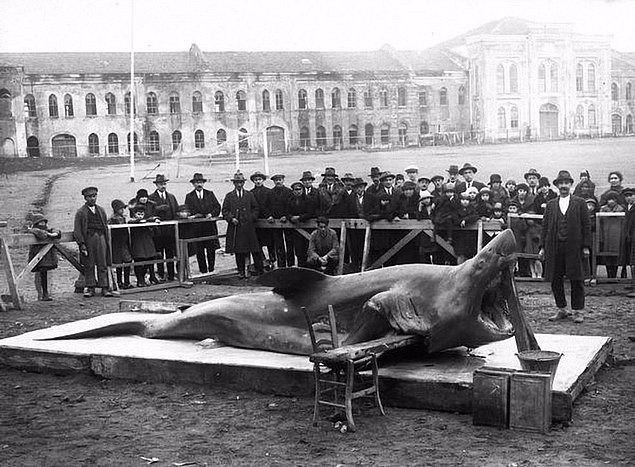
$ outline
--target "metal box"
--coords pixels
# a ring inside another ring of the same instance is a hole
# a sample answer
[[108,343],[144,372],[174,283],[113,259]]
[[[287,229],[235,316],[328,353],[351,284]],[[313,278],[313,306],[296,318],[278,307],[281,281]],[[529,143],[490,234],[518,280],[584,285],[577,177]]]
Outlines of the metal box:
[[510,376],[516,370],[511,370],[500,368],[483,367],[474,371],[473,378],[473,395],[472,402],[473,424],[506,428],[509,426],[509,398]]
[[546,433],[550,430],[552,413],[551,378],[551,374],[521,372],[520,371],[511,375],[510,382],[510,420],[509,424],[510,428],[519,430]]

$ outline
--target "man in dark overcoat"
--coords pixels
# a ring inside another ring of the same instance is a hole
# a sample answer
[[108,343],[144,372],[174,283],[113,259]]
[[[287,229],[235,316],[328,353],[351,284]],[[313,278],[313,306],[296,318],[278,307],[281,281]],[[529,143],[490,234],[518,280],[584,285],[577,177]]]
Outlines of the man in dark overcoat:
[[[149,195],[149,199],[155,203],[155,215],[162,221],[175,220],[179,204],[175,196],[166,190],[168,180],[163,174],[157,174],[154,181],[157,189]],[[160,258],[171,259],[176,258],[175,228],[171,225],[157,226],[154,239],[155,247]],[[175,267],[173,262],[167,262],[167,267],[162,263],[157,263],[157,273],[160,280],[174,281],[175,277]],[[164,273],[167,268],[167,277]]]
[[322,215],[328,207],[327,205],[323,205],[324,201],[321,196],[319,189],[314,186],[315,177],[313,176],[311,171],[304,171],[301,179],[300,180],[304,186],[304,194],[306,201],[307,208],[314,216]]
[[241,172],[237,172],[231,180],[235,188],[225,196],[222,208],[222,216],[227,222],[226,242],[225,253],[235,253],[236,262],[239,278],[246,278],[245,270],[246,260],[250,253],[253,258],[256,274],[259,275],[263,273],[263,260],[254,222],[258,219],[259,211],[259,206],[254,196],[251,192],[244,189],[245,177]]
[[[281,174],[275,174],[270,178],[274,182],[274,186],[271,190],[269,211],[270,215],[267,220],[272,223],[277,219],[284,223],[288,221],[287,212],[289,201],[292,195],[292,191],[289,187],[285,186],[285,175]],[[293,247],[293,229],[272,229],[273,233],[273,241],[276,254],[277,268],[295,266],[295,257]]]
[[581,198],[570,194],[573,180],[568,171],[561,170],[553,183],[558,188],[559,197],[548,202],[545,209],[539,254],[545,261],[544,275],[546,280],[550,281],[558,312],[548,319],[553,320],[566,318],[569,314],[566,309],[567,305],[564,288],[564,275],[568,277],[571,283],[571,307],[574,312],[574,322],[579,323],[583,322],[582,312],[585,303],[584,278],[584,262],[589,255],[592,242],[590,224],[585,201]]
[[[258,219],[267,219],[270,217],[271,193],[271,189],[263,185],[268,176],[258,170],[249,177],[254,186],[251,191],[257,201],[259,208],[259,212]],[[268,257],[268,262],[271,266],[276,260],[275,250],[273,244],[273,229],[256,228],[256,232],[261,250],[266,246]],[[264,253],[263,260],[264,262]]]
[[[109,286],[108,267],[111,263],[110,252],[107,231],[107,216],[105,210],[96,203],[98,192],[97,187],[86,187],[81,191],[86,203],[76,212],[74,223],[74,237],[79,247],[81,256],[80,260],[84,270],[85,282],[84,297],[94,297],[95,288],[99,287],[103,296],[111,297],[113,295]],[[95,275],[95,268],[98,273]]]
[[320,199],[321,213],[315,213],[316,216],[322,214],[330,217],[331,210],[336,202],[343,188],[342,184],[338,179],[338,175],[333,167],[327,167],[322,175],[323,181],[320,185],[319,189]]
[[[299,181],[291,184],[292,196],[288,199],[287,210],[287,218],[293,224],[305,222],[317,216],[312,212],[308,205],[308,201],[304,193],[304,185]],[[297,263],[299,267],[306,267],[308,243],[308,240],[295,229],[292,231],[293,237],[293,249],[297,258]]]
[[481,188],[485,187],[485,184],[474,179],[475,175],[478,169],[469,163],[465,163],[461,169],[457,172],[464,178],[464,181],[456,184],[456,191],[458,196],[469,188],[474,187],[480,191]]
[[[210,190],[204,189],[204,185],[207,181],[201,173],[195,173],[190,182],[194,187],[192,191],[186,195],[185,204],[189,210],[191,218],[211,219],[219,216],[221,207],[214,193]],[[196,243],[196,255],[199,271],[204,274],[209,272],[213,272],[215,267],[215,251],[221,247],[217,238]],[[201,237],[218,235],[217,225],[215,221],[210,221],[194,224],[191,233],[197,237]]]
[[[350,253],[352,266],[354,271],[361,271],[361,266],[365,234],[365,230],[361,229],[348,229],[347,234],[348,243],[350,246]],[[353,194],[350,198],[352,210],[350,218],[365,219],[364,206],[364,201],[366,197],[366,188],[367,184],[362,178],[356,178],[353,182]]]

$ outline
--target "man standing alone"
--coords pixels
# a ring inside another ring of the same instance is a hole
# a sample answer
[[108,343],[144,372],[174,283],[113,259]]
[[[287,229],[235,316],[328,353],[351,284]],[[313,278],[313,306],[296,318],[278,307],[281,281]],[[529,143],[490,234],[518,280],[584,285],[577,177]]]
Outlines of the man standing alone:
[[566,309],[567,303],[564,290],[564,275],[568,277],[571,283],[571,307],[574,312],[574,323],[583,323],[583,317],[580,311],[584,309],[585,300],[583,263],[590,253],[591,233],[589,218],[587,214],[585,201],[581,198],[570,194],[573,181],[568,171],[561,170],[553,183],[558,189],[560,197],[550,200],[547,204],[545,209],[541,239],[540,256],[545,259],[545,279],[550,281],[558,312],[549,318],[550,321],[567,318],[569,314]]

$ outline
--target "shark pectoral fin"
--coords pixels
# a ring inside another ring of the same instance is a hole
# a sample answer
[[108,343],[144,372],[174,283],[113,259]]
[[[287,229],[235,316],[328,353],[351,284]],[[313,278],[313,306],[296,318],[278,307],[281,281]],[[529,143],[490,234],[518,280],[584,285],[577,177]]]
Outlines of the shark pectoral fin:
[[372,340],[385,336],[392,330],[390,323],[385,316],[377,306],[369,300],[363,305],[362,309],[357,312],[354,319],[353,326],[348,336],[343,342],[344,346]]
[[415,305],[412,299],[406,292],[402,291],[390,290],[378,294],[369,299],[364,306],[375,310],[376,313],[382,315],[392,328],[400,333],[407,334],[417,334],[422,335],[427,334],[430,327],[429,323],[423,317],[418,315]]
[[274,292],[279,294],[285,296],[298,290],[306,290],[314,284],[320,282],[327,280],[334,280],[334,278],[317,271],[311,269],[294,267],[276,269],[265,274],[259,277],[257,281],[260,285],[266,286],[274,288]]

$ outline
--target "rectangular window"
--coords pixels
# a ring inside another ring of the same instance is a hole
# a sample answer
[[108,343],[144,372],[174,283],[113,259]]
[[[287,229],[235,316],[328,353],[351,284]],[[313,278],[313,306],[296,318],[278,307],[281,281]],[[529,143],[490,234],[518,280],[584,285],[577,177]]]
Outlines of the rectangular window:
[[193,113],[202,113],[203,111],[203,104],[201,100],[193,100],[192,103],[192,109]]
[[373,108],[373,104],[372,91],[370,90],[366,90],[364,93],[364,103],[365,107],[370,109]]
[[398,106],[401,107],[406,107],[407,99],[407,95],[406,88],[402,87],[398,88]]
[[426,107],[428,104],[427,96],[427,92],[425,91],[419,91],[418,95],[419,105],[421,107]]

